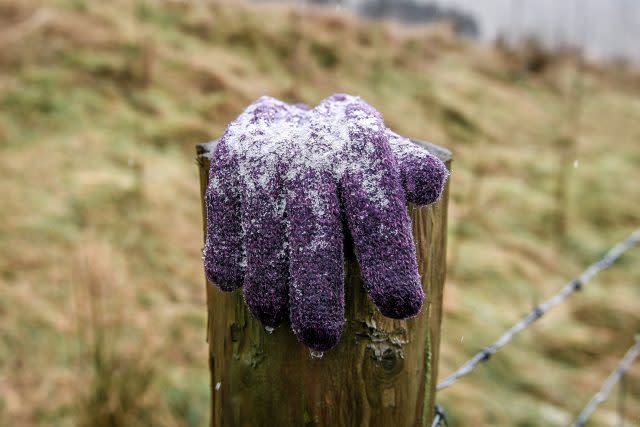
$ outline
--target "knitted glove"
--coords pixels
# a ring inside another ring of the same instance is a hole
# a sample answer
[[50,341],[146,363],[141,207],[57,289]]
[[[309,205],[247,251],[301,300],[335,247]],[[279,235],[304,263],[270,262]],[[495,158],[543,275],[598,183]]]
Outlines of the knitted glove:
[[231,123],[213,153],[209,185],[206,196],[208,223],[204,262],[208,278],[224,290],[232,290],[244,284],[244,295],[250,311],[270,330],[289,315],[295,335],[310,348],[320,351],[333,347],[338,341],[344,323],[343,216],[352,234],[366,289],[383,314],[396,318],[405,318],[418,314],[424,298],[418,274],[405,197],[418,204],[431,203],[438,198],[448,174],[441,162],[409,141],[385,129],[379,114],[359,98],[337,95],[327,99],[314,109],[287,105],[271,98],[261,98]]

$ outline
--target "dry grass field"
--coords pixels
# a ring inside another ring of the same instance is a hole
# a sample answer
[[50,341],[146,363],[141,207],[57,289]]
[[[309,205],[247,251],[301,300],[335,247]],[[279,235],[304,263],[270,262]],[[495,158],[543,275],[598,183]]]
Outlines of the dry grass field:
[[[640,224],[640,78],[624,67],[584,64],[574,55],[549,55],[530,46],[519,49],[485,48],[458,39],[445,27],[405,30],[386,24],[365,22],[341,13],[215,1],[121,0],[0,0],[0,426],[204,426],[209,413],[200,201],[194,144],[216,137],[249,102],[263,94],[314,104],[332,92],[357,93],[382,111],[389,126],[404,135],[441,144],[454,152],[449,229],[449,269],[445,295],[441,377],[454,369]],[[565,426],[582,408],[640,332],[640,249],[636,249],[470,376],[437,397],[449,413],[451,426]],[[636,364],[628,381],[627,424],[640,423],[640,364]],[[616,399],[611,399],[597,411],[592,426],[614,424]]]

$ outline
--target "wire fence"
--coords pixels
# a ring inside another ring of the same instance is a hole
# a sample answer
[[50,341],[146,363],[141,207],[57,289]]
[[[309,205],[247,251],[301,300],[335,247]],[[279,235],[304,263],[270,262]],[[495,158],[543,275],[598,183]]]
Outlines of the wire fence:
[[439,427],[441,426],[448,427],[448,420],[443,408],[439,405],[436,405],[435,410],[435,416],[433,421],[431,425],[431,427]]
[[616,425],[618,427],[624,427],[626,415],[626,406],[627,378],[626,373],[621,377],[618,389],[617,409],[618,417],[618,421]]
[[572,294],[580,289],[599,273],[612,265],[620,256],[640,242],[640,229],[638,229],[625,240],[615,246],[600,259],[592,264],[577,277],[571,281],[555,295],[543,303],[537,306],[528,314],[502,335],[497,341],[481,350],[454,373],[438,384],[436,390],[440,391],[450,386],[462,377],[471,373],[481,362],[485,362],[499,350],[507,344],[519,333],[529,327],[551,309],[563,302]]
[[636,341],[635,345],[631,347],[616,368],[605,381],[600,389],[587,404],[574,422],[570,427],[583,427],[591,416],[597,407],[607,399],[614,386],[623,379],[625,374],[633,363],[640,355],[640,336],[636,336]]
[[[585,269],[580,275],[569,282],[557,293],[549,299],[536,307],[508,330],[494,343],[482,349],[456,371],[437,385],[436,391],[441,391],[449,387],[463,377],[471,373],[480,364],[487,361],[496,353],[510,342],[516,335],[529,327],[536,321],[553,308],[563,302],[574,293],[582,288],[599,273],[613,265],[624,253],[640,243],[640,229],[637,229],[627,238],[614,246],[605,255]],[[608,378],[600,392],[591,400],[572,427],[580,427],[585,424],[577,424],[582,418],[586,420],[600,403],[605,400],[612,388],[623,376],[626,371],[640,353],[640,341],[637,341],[635,346],[631,348],[614,373]],[[439,406],[440,412],[436,411],[436,415],[431,427],[439,426],[446,419],[442,410]]]

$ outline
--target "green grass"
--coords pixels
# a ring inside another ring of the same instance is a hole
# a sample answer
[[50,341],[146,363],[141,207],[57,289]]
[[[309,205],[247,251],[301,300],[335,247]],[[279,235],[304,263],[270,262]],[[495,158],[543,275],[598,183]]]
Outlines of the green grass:
[[[0,281],[3,291],[0,301],[0,425],[137,425],[198,426],[206,424],[209,407],[204,283],[201,266],[201,216],[194,144],[217,137],[246,104],[264,94],[311,104],[338,90],[360,95],[382,111],[388,124],[400,133],[444,145],[454,152],[450,213],[448,281],[446,287],[440,374],[445,376],[555,290],[640,224],[640,80],[627,71],[605,66],[584,66],[581,73],[585,88],[579,125],[568,120],[569,88],[578,68],[574,57],[550,57],[542,73],[527,73],[525,54],[486,49],[460,41],[443,28],[404,30],[331,12],[295,12],[276,6],[245,6],[223,2],[138,1],[0,0]],[[452,425],[566,425],[597,389],[639,332],[640,252],[636,250],[518,338],[488,364],[437,397],[451,415]],[[566,237],[556,236],[558,171],[565,166],[557,141],[569,134],[576,140],[576,167],[569,163]],[[629,386],[628,423],[640,417],[640,389]],[[610,425],[615,404],[610,401],[596,414],[593,425]],[[640,367],[634,367],[631,384],[640,377]]]

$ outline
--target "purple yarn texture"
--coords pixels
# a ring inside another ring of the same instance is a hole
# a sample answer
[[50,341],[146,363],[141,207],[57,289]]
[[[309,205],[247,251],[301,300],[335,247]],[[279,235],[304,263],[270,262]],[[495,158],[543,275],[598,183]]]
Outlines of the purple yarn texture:
[[442,193],[448,174],[445,165],[436,157],[385,127],[381,114],[358,97],[340,94],[331,96],[312,109],[302,104],[290,105],[269,97],[261,97],[230,124],[212,153],[209,183],[206,193],[207,229],[203,260],[207,278],[223,290],[230,291],[241,287],[250,312],[267,327],[274,328],[288,318],[295,334],[306,346],[316,351],[328,350],[338,343],[345,323],[344,278],[344,225],[352,237],[365,288],[383,315],[401,320],[419,314],[425,297],[418,272],[407,202],[423,205],[435,202]]

